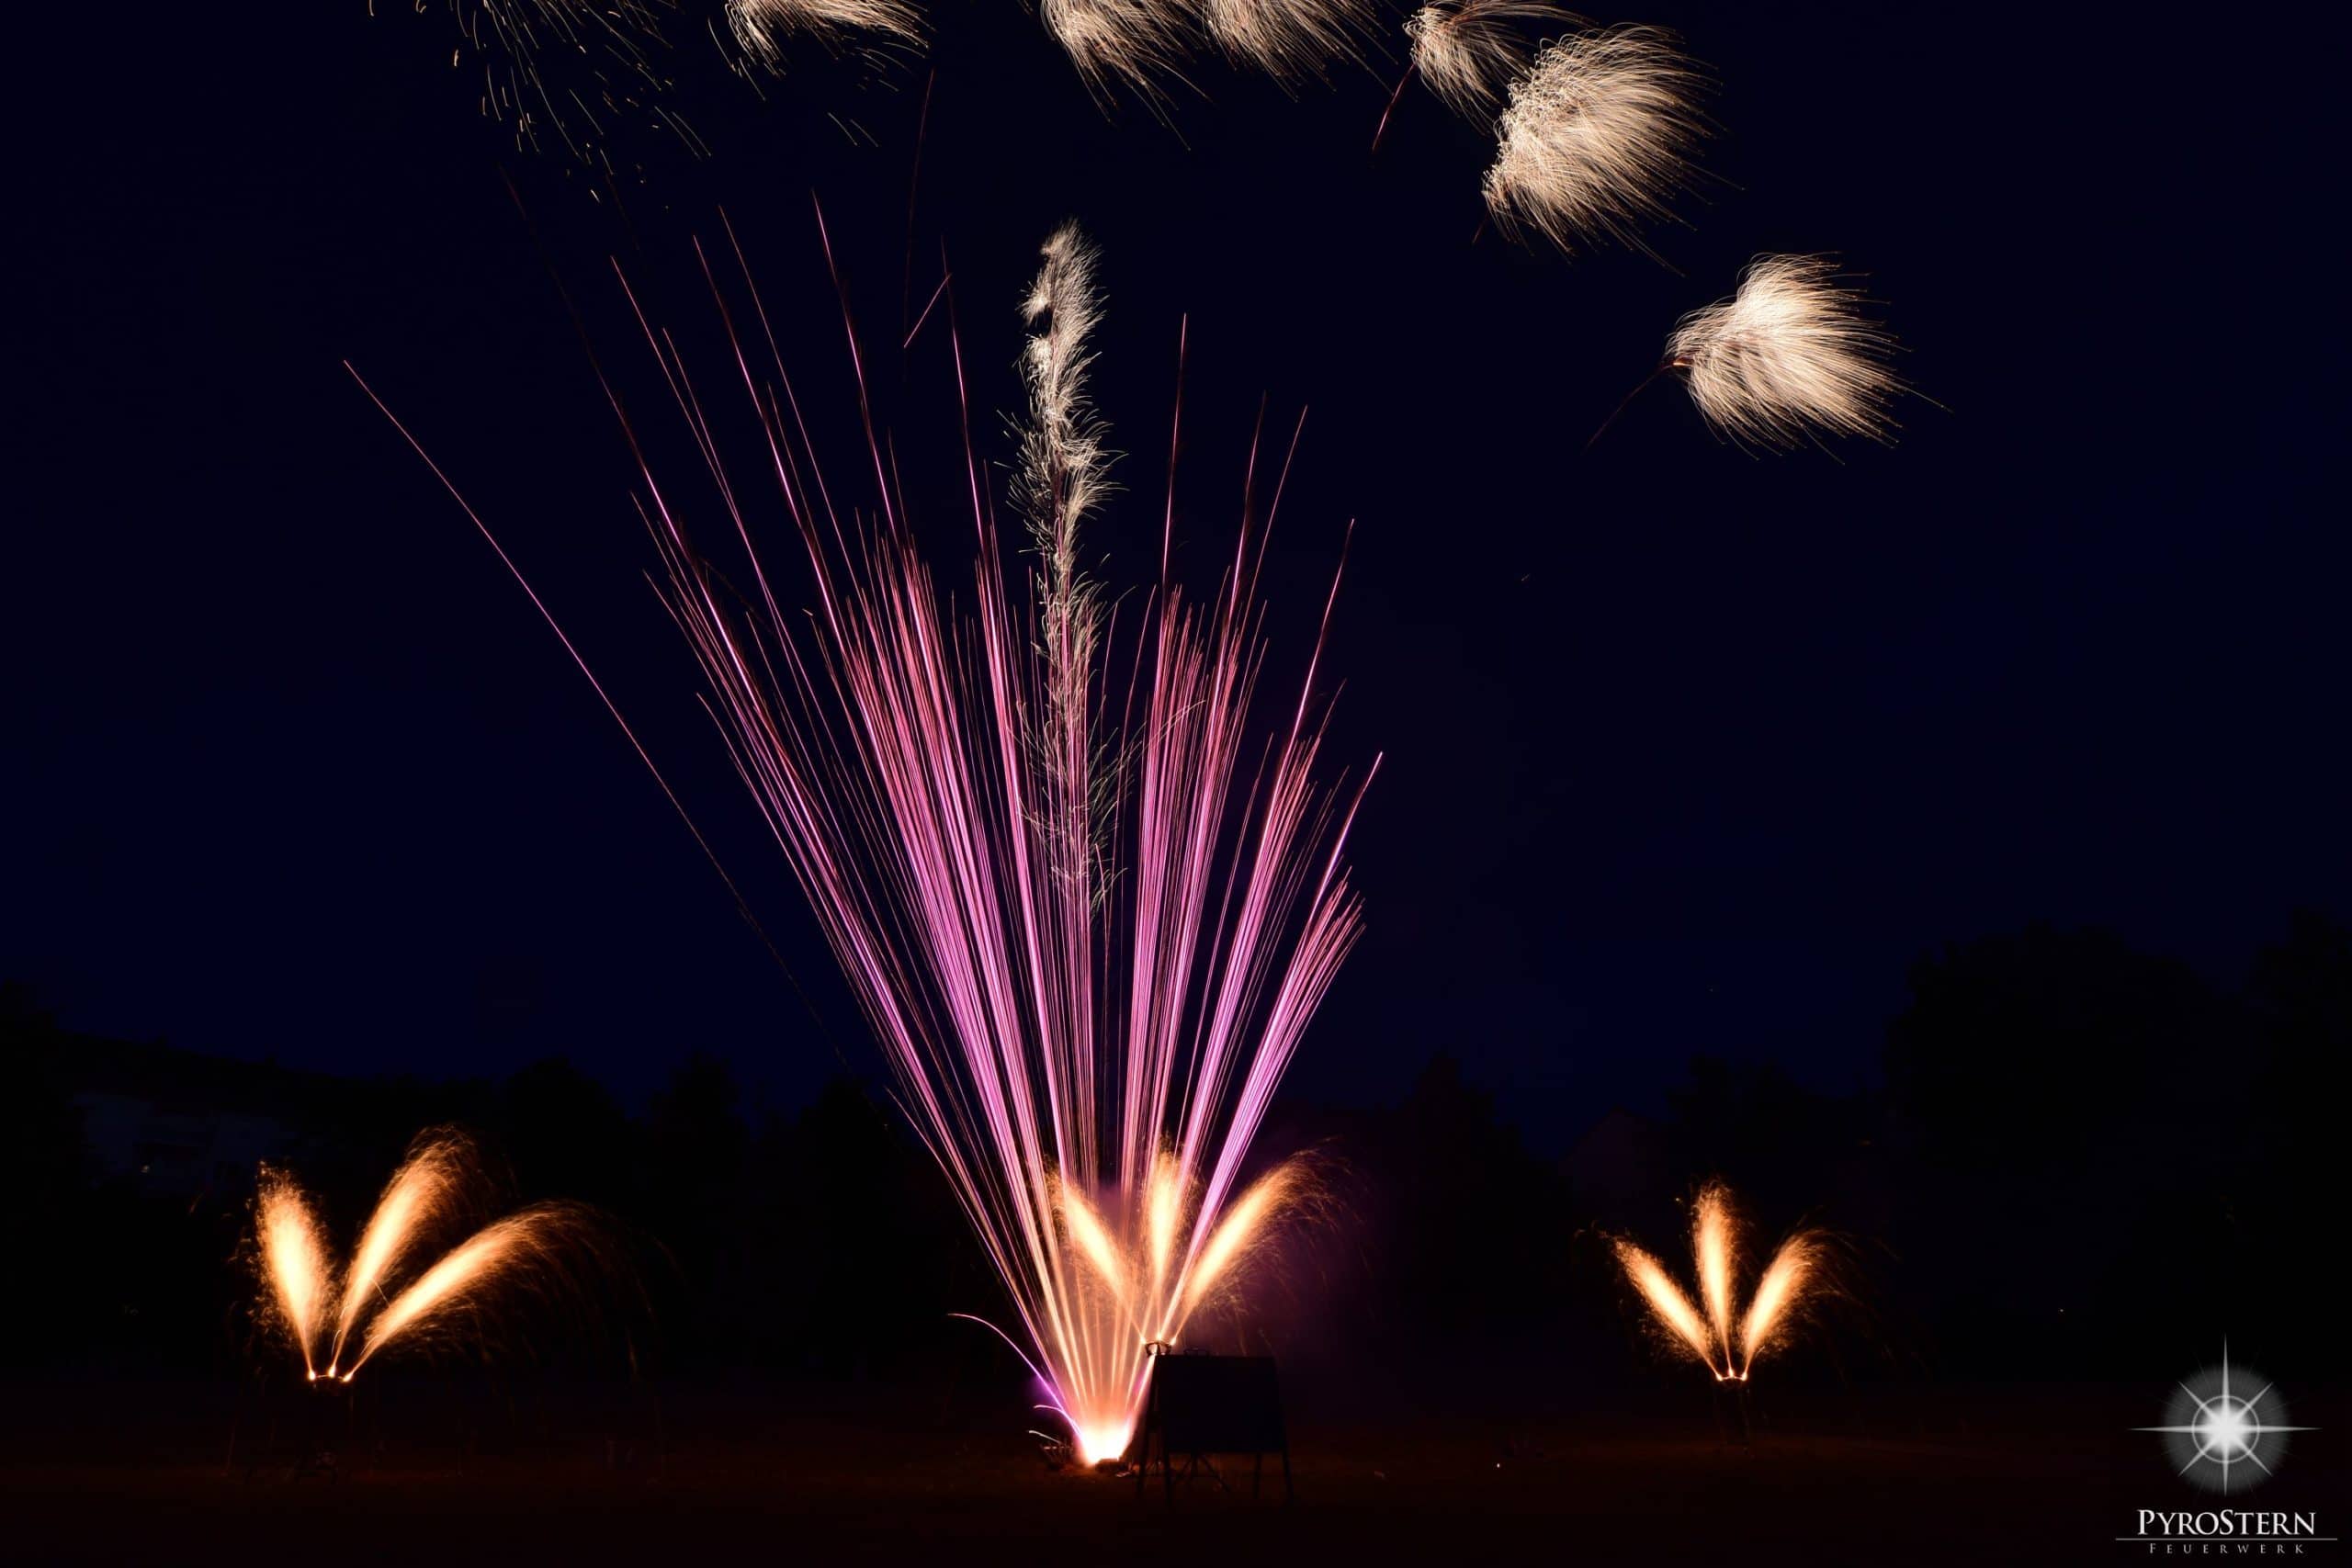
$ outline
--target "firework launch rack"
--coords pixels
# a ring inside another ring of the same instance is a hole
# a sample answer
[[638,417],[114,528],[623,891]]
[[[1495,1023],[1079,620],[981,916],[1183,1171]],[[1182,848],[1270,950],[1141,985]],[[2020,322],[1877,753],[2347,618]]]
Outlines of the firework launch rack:
[[1188,1479],[1204,1473],[1228,1492],[1225,1478],[1209,1462],[1209,1455],[1251,1457],[1251,1499],[1261,1497],[1266,1457],[1280,1457],[1285,1506],[1295,1500],[1289,1450],[1274,1359],[1268,1358],[1163,1352],[1154,1355],[1148,1400],[1134,1448],[1137,1492],[1140,1496],[1157,1458],[1168,1506],[1174,1506],[1178,1458],[1184,1461],[1182,1472]]

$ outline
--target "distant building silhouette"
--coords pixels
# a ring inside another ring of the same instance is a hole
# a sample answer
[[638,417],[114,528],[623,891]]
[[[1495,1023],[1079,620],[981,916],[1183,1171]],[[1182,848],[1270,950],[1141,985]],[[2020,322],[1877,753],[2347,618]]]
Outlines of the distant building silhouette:
[[296,1162],[320,1144],[316,1109],[342,1085],[323,1075],[193,1053],[160,1044],[139,1044],[84,1036],[64,1036],[53,1062],[56,1079],[81,1117],[87,1149],[98,1178],[130,1180],[157,1193],[232,1195],[251,1191],[261,1162]]

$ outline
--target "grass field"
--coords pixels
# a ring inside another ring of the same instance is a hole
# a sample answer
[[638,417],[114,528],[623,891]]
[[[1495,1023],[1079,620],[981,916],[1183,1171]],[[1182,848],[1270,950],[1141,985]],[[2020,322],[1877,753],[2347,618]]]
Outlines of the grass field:
[[[2045,1388],[1788,1402],[1740,1444],[1699,1396],[1669,1412],[1624,1407],[1491,1417],[1421,1414],[1319,1423],[1311,1408],[1292,1414],[1295,1500],[1284,1506],[1277,1468],[1253,1502],[1249,1461],[1216,1461],[1221,1476],[1180,1479],[1172,1506],[1159,1484],[1050,1466],[1018,1426],[978,1417],[951,1396],[886,1389],[791,1390],[645,1388],[587,1396],[445,1392],[418,1380],[370,1405],[255,1396],[213,1386],[51,1383],[16,1391],[5,1488],[11,1561],[537,1562],[2055,1562],[2145,1552],[2114,1539],[2132,1531],[2135,1507],[2199,1506],[2165,1471],[2151,1440],[2129,1431],[2145,1390]],[[2260,1506],[2325,1506],[2340,1479],[2316,1450],[2263,1495]]]

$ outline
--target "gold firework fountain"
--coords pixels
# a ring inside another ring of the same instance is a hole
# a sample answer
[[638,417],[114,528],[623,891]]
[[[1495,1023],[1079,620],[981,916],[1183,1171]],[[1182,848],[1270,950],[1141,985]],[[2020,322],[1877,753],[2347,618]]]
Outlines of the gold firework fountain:
[[1746,1390],[1757,1360],[1789,1342],[1813,1305],[1829,1292],[1831,1255],[1828,1233],[1801,1229],[1784,1238],[1753,1280],[1744,1312],[1736,1305],[1746,1261],[1743,1225],[1728,1188],[1717,1180],[1704,1186],[1692,1202],[1691,1246],[1699,1298],[1695,1303],[1655,1256],[1624,1237],[1612,1241],[1617,1260],[1650,1317],[1657,1339],[1674,1353],[1698,1361],[1735,1394],[1743,1441],[1747,1430]]
[[585,1207],[562,1202],[537,1203],[483,1225],[435,1258],[431,1246],[473,1217],[485,1184],[471,1140],[450,1129],[422,1133],[384,1190],[345,1269],[336,1273],[314,1204],[289,1174],[264,1167],[256,1205],[256,1237],[264,1319],[300,1357],[309,1383],[347,1386],[365,1365],[388,1349],[484,1345],[499,1316],[529,1298],[577,1293],[582,1267],[600,1255],[597,1222]]

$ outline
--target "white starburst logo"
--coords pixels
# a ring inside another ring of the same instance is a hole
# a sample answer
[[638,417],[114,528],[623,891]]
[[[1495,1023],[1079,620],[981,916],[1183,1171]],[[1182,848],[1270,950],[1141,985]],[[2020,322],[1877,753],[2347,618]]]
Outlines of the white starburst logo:
[[[2273,1384],[2247,1369],[2232,1367],[2225,1342],[2222,1362],[2177,1383],[2167,1404],[2165,1425],[2134,1429],[2161,1434],[2179,1474],[2202,1487],[2224,1493],[2259,1483],[2284,1460],[2290,1434],[2314,1428],[2286,1425],[2287,1411]],[[2250,1387],[2256,1391],[2248,1395],[2238,1391]]]

